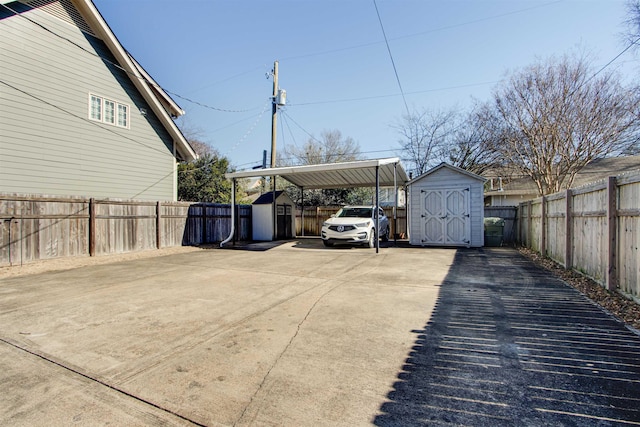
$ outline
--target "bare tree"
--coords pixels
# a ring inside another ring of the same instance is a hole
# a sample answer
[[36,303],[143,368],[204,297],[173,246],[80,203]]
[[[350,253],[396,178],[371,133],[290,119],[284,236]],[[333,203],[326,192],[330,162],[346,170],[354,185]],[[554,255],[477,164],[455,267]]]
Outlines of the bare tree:
[[500,156],[495,151],[491,149],[491,134],[488,130],[486,118],[482,116],[481,110],[473,109],[457,126],[450,139],[446,144],[441,146],[439,158],[443,161],[473,173],[481,175],[489,170],[494,170],[500,168]]
[[450,146],[450,141],[456,130],[458,118],[457,110],[451,109],[449,110],[424,110],[404,115],[400,123],[394,126],[402,137],[399,141],[402,152],[402,160],[410,164],[417,175],[423,174],[441,158],[443,148]]
[[626,4],[627,9],[628,17],[624,23],[626,27],[624,35],[627,42],[637,47],[640,37],[640,0],[628,0]]
[[282,156],[279,160],[278,164],[287,165],[302,165],[332,163],[359,160],[361,156],[359,144],[350,137],[343,137],[339,130],[326,130],[321,133],[320,139],[310,138],[301,148],[294,145],[289,145],[284,148]]
[[[339,130],[326,130],[321,133],[320,139],[310,138],[302,147],[292,146],[286,146],[282,151],[282,156],[278,158],[278,165],[301,165],[320,164],[353,161],[362,159],[359,144],[350,137],[343,137]],[[371,203],[373,192],[368,188],[342,188],[338,189],[305,190],[304,199],[304,204],[308,206],[313,205],[335,205]],[[298,188],[285,186],[288,195],[299,205],[302,201],[302,195]]]
[[583,167],[596,158],[624,153],[635,141],[639,100],[638,91],[623,88],[615,74],[608,72],[593,74],[585,57],[565,56],[560,59],[551,59],[546,62],[539,62],[513,74],[509,80],[494,90],[493,99],[483,107],[482,114],[485,118],[484,131],[490,134],[489,147],[509,165],[534,181],[540,195],[550,194],[571,186],[575,176]]

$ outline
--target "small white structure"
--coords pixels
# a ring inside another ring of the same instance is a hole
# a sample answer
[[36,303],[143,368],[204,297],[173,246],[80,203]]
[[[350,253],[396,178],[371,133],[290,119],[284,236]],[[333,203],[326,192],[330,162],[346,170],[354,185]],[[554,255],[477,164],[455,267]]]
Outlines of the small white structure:
[[[291,239],[295,237],[295,214],[294,203],[284,191],[276,191],[276,221],[274,224],[273,192],[269,191],[261,195],[252,205],[252,238],[256,241],[267,241]],[[277,228],[274,234],[274,226]]]
[[424,246],[451,246],[480,247],[484,246],[484,212],[483,195],[485,178],[446,163],[442,163],[420,176],[407,183],[409,204],[408,219],[408,229],[410,240],[410,244]]

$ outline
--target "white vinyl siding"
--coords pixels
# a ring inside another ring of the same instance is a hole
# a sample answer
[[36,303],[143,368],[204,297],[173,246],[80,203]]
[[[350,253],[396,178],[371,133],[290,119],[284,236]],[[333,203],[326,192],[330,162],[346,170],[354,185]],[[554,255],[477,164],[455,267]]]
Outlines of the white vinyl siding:
[[[33,9],[17,17],[0,11],[0,53],[0,74],[7,85],[3,88],[0,112],[0,192],[150,200],[175,200],[176,164],[172,139],[124,71],[105,62],[115,60],[102,41],[39,9]],[[103,100],[114,101],[112,119],[109,105]],[[147,110],[147,115],[133,114],[142,108]],[[23,17],[28,17],[46,29],[33,24]],[[65,1],[65,7],[72,7],[71,2]],[[118,110],[118,103],[124,107]]]

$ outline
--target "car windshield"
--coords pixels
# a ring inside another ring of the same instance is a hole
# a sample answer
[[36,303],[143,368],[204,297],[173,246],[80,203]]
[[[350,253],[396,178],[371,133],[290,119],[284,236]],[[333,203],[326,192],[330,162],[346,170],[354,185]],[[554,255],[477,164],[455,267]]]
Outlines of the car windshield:
[[364,218],[372,218],[372,209],[364,207],[362,208],[342,208],[336,217],[343,217]]

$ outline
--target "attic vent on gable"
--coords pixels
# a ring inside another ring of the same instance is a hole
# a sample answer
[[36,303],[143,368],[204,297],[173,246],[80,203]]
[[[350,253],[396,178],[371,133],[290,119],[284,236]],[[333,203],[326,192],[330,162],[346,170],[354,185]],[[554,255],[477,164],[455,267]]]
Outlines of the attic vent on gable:
[[82,31],[95,37],[97,36],[86,22],[70,0],[20,0],[20,2],[30,7],[39,9],[48,13],[53,16],[79,28]]

